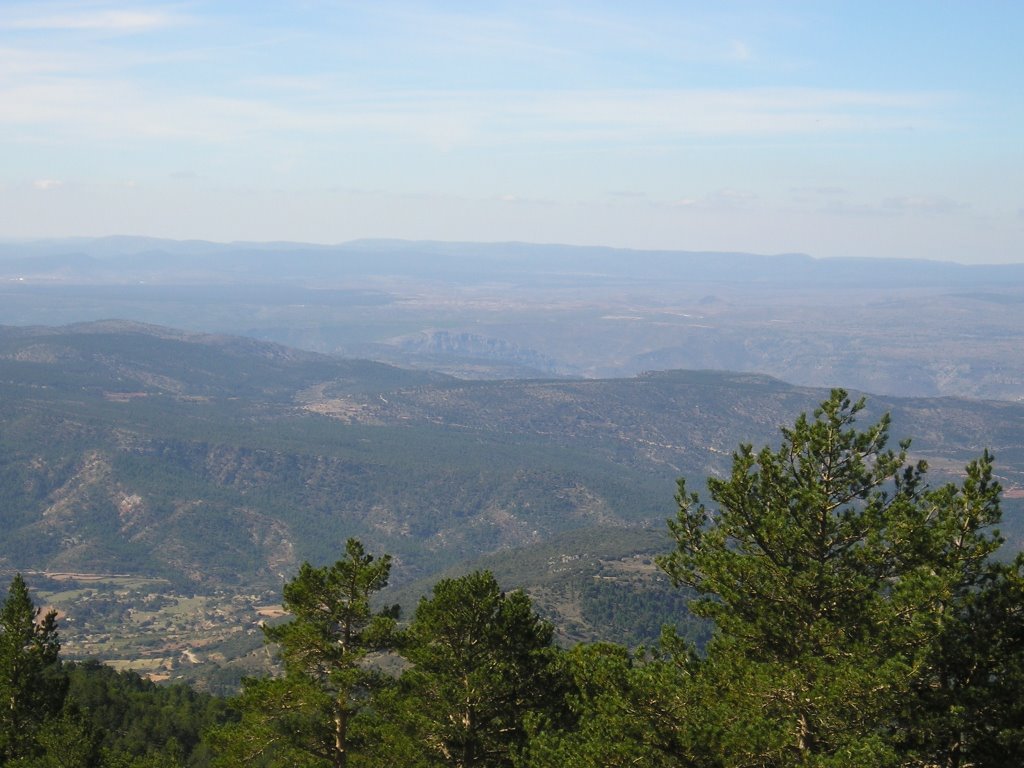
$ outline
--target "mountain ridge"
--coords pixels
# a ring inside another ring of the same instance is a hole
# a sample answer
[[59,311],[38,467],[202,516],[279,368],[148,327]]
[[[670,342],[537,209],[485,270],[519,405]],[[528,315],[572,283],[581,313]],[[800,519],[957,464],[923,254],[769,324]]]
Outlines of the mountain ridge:
[[[651,560],[669,542],[665,527],[679,475],[697,490],[705,477],[726,473],[738,443],[776,444],[779,426],[816,407],[827,391],[793,386],[767,375],[713,371],[660,371],[625,379],[462,380],[360,360],[343,360],[230,337],[110,321],[67,328],[0,328],[0,573],[31,573],[68,619],[67,652],[184,674],[229,689],[266,662],[255,626],[302,561],[320,564],[336,561],[348,537],[361,539],[370,552],[392,554],[394,594],[406,608],[438,578],[478,567],[494,568],[505,589],[527,588],[543,614],[556,622],[563,642],[608,638],[633,644],[651,642],[666,620],[698,640],[703,630],[685,611],[686,595],[668,585]],[[1004,497],[1007,550],[1024,548],[1024,493],[1024,418],[1024,403],[870,396],[865,421],[892,412],[894,438],[915,437],[911,456],[931,463],[933,483],[958,477],[965,463],[987,447],[996,448],[998,477],[1011,492]],[[182,646],[200,660],[179,670]]]
[[[177,268],[185,266],[215,275],[218,258],[231,265],[231,280],[239,279],[238,264],[229,260],[243,258],[254,270],[245,280],[287,276],[294,280],[313,269],[333,271],[329,256],[349,259],[345,267],[372,272],[399,267],[419,273],[424,259],[442,260],[429,265],[434,272],[451,276],[459,273],[476,274],[485,266],[500,274],[519,274],[525,266],[535,273],[651,278],[685,269],[697,280],[785,283],[793,280],[838,283],[860,279],[871,283],[913,280],[916,285],[956,285],[956,281],[989,282],[1024,275],[1024,264],[974,264],[945,261],[864,257],[819,258],[803,253],[754,254],[745,252],[615,248],[617,247],[516,242],[466,242],[363,239],[334,244],[291,242],[222,242],[120,236],[0,242],[0,274],[32,267],[34,261],[49,269],[115,266],[151,276],[166,273],[151,263],[158,257],[178,259]],[[287,253],[287,271],[272,269],[274,262],[265,258]],[[131,274],[121,274],[119,282],[135,279]]]
[[[140,526],[168,525],[176,531],[172,551],[205,550],[218,541],[237,575],[245,572],[246,557],[264,564],[249,573],[273,580],[288,565],[274,552],[291,551],[294,559],[322,557],[351,531],[404,559],[409,576],[502,547],[527,544],[575,527],[597,524],[659,525],[670,508],[674,478],[720,475],[739,442],[774,443],[779,425],[812,408],[827,393],[762,375],[713,371],[654,371],[629,379],[552,379],[467,381],[365,361],[336,359],[245,339],[109,322],[54,329],[0,329],[0,443],[6,456],[9,539],[0,556],[12,565],[43,569],[53,557],[64,571],[96,563],[81,544],[92,535],[94,554],[120,545],[126,568],[144,553],[161,565],[156,575],[173,575],[175,560],[154,544],[158,534],[140,535]],[[867,419],[891,411],[894,437],[914,436],[914,457],[927,459],[942,473],[952,473],[987,446],[996,450],[1007,487],[1024,486],[1024,405],[1000,402],[871,397]],[[231,533],[246,518],[291,543],[284,550],[267,540],[237,541]],[[44,521],[77,502],[81,511],[72,542]],[[182,560],[186,582],[202,571],[202,554]],[[38,560],[14,561],[33,550]],[[30,547],[36,531],[50,532]]]

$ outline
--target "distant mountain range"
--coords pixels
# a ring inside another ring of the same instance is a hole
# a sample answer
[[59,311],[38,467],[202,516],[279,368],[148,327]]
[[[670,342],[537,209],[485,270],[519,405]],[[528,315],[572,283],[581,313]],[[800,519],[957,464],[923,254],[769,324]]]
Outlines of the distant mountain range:
[[[336,555],[347,536],[360,536],[375,550],[396,554],[398,582],[429,574],[454,563],[508,547],[540,543],[563,532],[597,526],[637,526],[660,531],[671,512],[674,479],[685,474],[697,488],[704,476],[723,472],[739,442],[775,442],[778,426],[813,408],[827,393],[756,375],[675,371],[614,380],[465,381],[358,360],[342,360],[242,338],[187,333],[133,323],[106,322],[57,328],[0,328],[0,496],[3,500],[0,569],[125,572],[161,576],[200,588],[249,583],[276,583],[303,559],[326,561]],[[987,447],[995,450],[1004,484],[1012,490],[1024,485],[1024,404],[871,397],[870,413],[893,412],[895,437],[914,436],[914,456],[929,459],[941,478]],[[1006,529],[1018,544],[1021,527],[1014,507]]]
[[1024,281],[1024,265],[967,265],[936,261],[862,258],[816,259],[804,254],[757,255],[746,253],[695,251],[660,251],[522,243],[461,243],[428,241],[362,240],[335,245],[282,242],[248,242],[220,243],[119,236],[0,243],[0,277],[92,280],[122,283],[144,280],[242,282],[325,280],[363,276],[405,276],[473,281],[485,279],[560,278],[594,284],[609,280],[645,281],[657,279],[782,285],[928,287],[964,288],[972,286]]
[[364,241],[328,246],[287,243],[214,243],[119,237],[0,244],[0,323],[15,326],[69,324],[119,318],[194,331],[251,337],[300,349],[446,373],[462,378],[501,380],[544,377],[626,378],[655,369],[711,369],[763,373],[807,387],[843,386],[895,396],[951,396],[1024,401],[1024,265],[969,266],[939,262],[866,259],[815,259],[801,254],[763,255],[728,253],[642,251],[553,245]]

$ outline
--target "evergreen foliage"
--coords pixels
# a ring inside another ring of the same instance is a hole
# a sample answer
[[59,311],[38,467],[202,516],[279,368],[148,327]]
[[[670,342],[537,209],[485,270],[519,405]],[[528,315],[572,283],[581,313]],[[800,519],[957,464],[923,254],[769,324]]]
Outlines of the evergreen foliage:
[[370,608],[370,595],[387,585],[391,562],[390,555],[375,560],[356,539],[348,539],[345,557],[332,566],[316,568],[306,563],[284,589],[284,607],[294,618],[283,624],[263,628],[268,642],[275,643],[285,671],[281,678],[247,680],[237,704],[242,720],[219,729],[212,737],[220,765],[290,766],[295,765],[344,767],[358,762],[363,741],[368,738],[364,725],[369,693],[378,676],[363,663],[368,652],[388,645],[398,607],[375,613]]
[[530,765],[621,766],[633,764],[763,768],[892,766],[960,768],[1019,764],[1022,747],[1020,677],[1024,656],[1022,559],[1007,564],[991,558],[999,546],[1000,488],[992,476],[992,458],[987,452],[967,466],[962,483],[931,487],[926,483],[926,465],[907,463],[908,442],[888,449],[888,416],[861,431],[853,425],[864,405],[837,389],[810,418],[803,416],[783,432],[780,448],[757,451],[745,444],[734,454],[731,474],[708,482],[712,506],[707,507],[679,481],[678,514],[669,524],[676,548],[658,562],[676,583],[697,591],[690,609],[715,623],[712,638],[701,655],[669,630],[656,654],[595,647],[574,650],[569,657],[577,692],[570,698],[577,725],[561,732],[537,732],[530,745]]
[[[997,768],[1024,763],[1024,554],[1011,562],[998,559],[1001,492],[988,451],[967,465],[959,483],[931,486],[925,463],[908,461],[909,441],[890,449],[888,416],[862,429],[855,424],[865,405],[837,389],[812,415],[799,417],[775,449],[740,445],[727,476],[710,479],[708,506],[680,480],[676,516],[668,524],[674,548],[656,561],[689,603],[653,648],[632,650],[612,643],[583,644],[564,652],[552,646],[553,627],[539,617],[525,592],[506,592],[486,569],[438,582],[403,632],[396,627],[397,606],[374,611],[370,601],[388,582],[392,558],[371,556],[357,539],[347,540],[344,557],[331,566],[304,565],[283,590],[289,620],[263,629],[283,665],[278,677],[245,681],[242,694],[228,706],[179,686],[160,688],[95,664],[61,665],[55,615],[35,608],[22,577],[15,576],[0,615],[0,765],[135,768],[224,766],[338,768],[428,767],[545,768],[687,767],[692,768]],[[588,610],[603,616],[632,594],[630,581],[586,595]],[[623,613],[639,626],[650,622],[648,605]],[[707,643],[694,643],[704,626],[711,627]]]
[[561,656],[559,663],[568,679],[566,702],[570,715],[564,728],[553,728],[545,718],[528,717],[530,736],[521,764],[533,768],[625,768],[642,765],[651,768],[668,768],[680,765],[702,765],[680,761],[682,751],[678,743],[680,731],[676,726],[676,711],[684,706],[684,695],[693,698],[693,689],[684,685],[680,667],[662,658],[650,658],[642,649],[635,653],[620,645],[608,643],[580,644]]
[[414,665],[401,676],[402,693],[409,698],[408,725],[416,740],[436,764],[467,768],[512,766],[526,741],[524,717],[557,717],[561,692],[553,661],[552,626],[538,618],[527,595],[521,592],[503,593],[491,572],[479,571],[460,578],[443,580],[436,585],[430,598],[422,598],[405,636],[403,655]]
[[62,705],[65,686],[60,674],[59,652],[60,648],[56,625],[56,614],[53,610],[45,614],[32,603],[25,580],[18,573],[11,582],[6,599],[0,609],[0,762],[36,756],[44,750],[36,740],[44,724],[58,715]]
[[677,548],[659,562],[676,582],[694,588],[702,596],[691,605],[696,614],[713,619],[716,629],[705,660],[691,667],[699,689],[720,691],[701,723],[683,716],[683,727],[695,727],[713,739],[709,745],[725,765],[959,765],[964,754],[992,748],[973,741],[981,722],[960,723],[977,684],[989,688],[997,676],[953,672],[972,668],[981,649],[971,641],[963,649],[965,631],[985,605],[1012,597],[1021,564],[1001,565],[989,559],[1002,541],[992,528],[999,520],[999,486],[992,479],[992,457],[987,453],[967,466],[963,483],[931,489],[925,482],[926,465],[907,463],[908,441],[888,449],[888,416],[861,432],[852,425],[864,405],[836,389],[810,419],[801,415],[776,451],[740,446],[729,477],[707,482],[714,509],[708,509],[680,481],[677,518],[669,523]]
[[208,763],[205,748],[200,745],[201,731],[229,717],[224,702],[181,685],[159,687],[130,672],[124,674],[94,662],[62,665],[54,611],[44,613],[33,604],[23,577],[15,575],[0,613],[0,753],[0,765],[24,768],[202,768]]
[[592,579],[580,583],[579,600],[582,616],[588,625],[602,628],[606,641],[617,641],[631,647],[656,644],[665,625],[671,625],[682,635],[690,639],[699,647],[703,647],[707,640],[709,623],[692,615],[688,609],[692,595],[686,590],[672,588],[670,584],[647,580],[637,583],[612,579]]
[[208,765],[208,756],[201,742],[202,731],[225,721],[230,715],[225,700],[199,693],[184,684],[158,685],[132,672],[118,672],[98,662],[89,661],[64,665],[69,684],[65,709],[75,713],[90,735],[97,739],[107,761],[139,762],[168,761],[197,768]]

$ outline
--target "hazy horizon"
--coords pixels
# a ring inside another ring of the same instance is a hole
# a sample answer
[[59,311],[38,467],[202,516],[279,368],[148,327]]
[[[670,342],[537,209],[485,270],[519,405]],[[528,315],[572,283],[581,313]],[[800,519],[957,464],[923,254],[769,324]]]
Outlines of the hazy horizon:
[[[62,245],[66,243],[82,245],[119,242],[126,248],[124,255],[139,255],[135,244],[140,241],[175,246],[210,246],[220,249],[252,247],[277,251],[291,248],[336,249],[348,249],[361,246],[394,247],[400,250],[413,250],[420,247],[441,247],[449,246],[459,249],[477,247],[488,250],[503,247],[522,247],[530,249],[567,249],[585,257],[588,253],[617,252],[645,255],[716,256],[738,256],[771,259],[785,257],[805,258],[815,262],[892,262],[911,262],[943,264],[968,267],[1010,267],[1024,264],[1024,260],[1004,262],[991,262],[904,256],[823,256],[801,251],[770,252],[727,249],[648,248],[599,244],[582,244],[563,242],[542,242],[523,240],[466,240],[410,239],[394,237],[367,237],[336,241],[270,240],[221,240],[202,238],[180,238],[113,233],[108,235],[69,235],[49,237],[6,237],[0,234],[0,245],[15,246],[21,245],[28,246]],[[32,258],[39,255],[30,251],[25,256]],[[0,254],[2,258],[12,254]]]
[[0,239],[34,239],[123,235],[220,242],[340,243],[363,239],[554,243],[636,249],[808,254],[816,258],[883,257],[996,264],[1024,262],[1024,154],[1020,149],[1024,85],[1017,38],[1024,25],[1024,6],[1001,4],[733,2],[715,3],[499,3],[479,6],[453,2],[306,3],[140,2],[124,0],[7,3],[0,26]]

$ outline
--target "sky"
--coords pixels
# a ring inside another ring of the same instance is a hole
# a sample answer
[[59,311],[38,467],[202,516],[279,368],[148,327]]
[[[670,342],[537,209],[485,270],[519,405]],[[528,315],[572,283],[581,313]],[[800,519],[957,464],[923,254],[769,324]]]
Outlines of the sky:
[[61,2],[0,0],[0,239],[126,234],[187,239],[336,243],[367,237],[477,241],[521,241],[663,249],[806,253],[819,257],[899,257],[989,263],[1024,262],[1024,5],[1015,1],[817,1],[449,2],[237,0],[233,2]]

